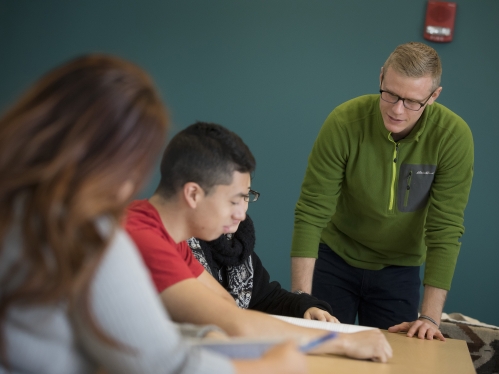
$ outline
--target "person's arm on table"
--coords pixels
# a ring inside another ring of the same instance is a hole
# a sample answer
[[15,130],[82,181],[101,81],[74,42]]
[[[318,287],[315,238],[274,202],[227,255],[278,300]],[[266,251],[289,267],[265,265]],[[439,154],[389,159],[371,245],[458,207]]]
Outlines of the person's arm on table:
[[[291,287],[293,292],[300,291],[309,294],[312,292],[312,286],[313,274],[316,260],[315,258],[297,257],[291,257],[291,265],[292,283]],[[337,323],[339,322],[337,318],[333,316],[328,312],[318,308],[313,307],[308,309],[303,316],[303,318],[308,319],[332,322]]]
[[306,319],[322,321],[330,322],[335,323],[339,323],[339,320],[328,312],[322,309],[315,307],[311,307],[305,312],[303,318]]
[[336,318],[331,315],[332,311],[331,307],[326,302],[321,301],[307,293],[301,292],[292,293],[282,288],[278,281],[270,281],[270,275],[263,265],[257,254],[253,251],[251,258],[254,272],[252,293],[248,309],[255,310],[270,314],[317,320],[332,322],[338,322]]
[[418,320],[410,322],[406,322],[393,326],[388,329],[389,332],[398,332],[407,331],[407,336],[411,337],[415,335],[421,339],[433,340],[435,338],[445,342],[445,338],[439,329],[440,320],[447,293],[448,291],[427,285],[425,285],[425,289],[421,312],[421,316],[430,317],[435,323],[431,322],[428,318],[420,317]]
[[[195,279],[190,278],[177,283],[164,290],[161,294],[162,301],[174,321],[198,324],[215,324],[232,336],[259,337],[276,337],[294,339],[314,339],[326,333],[325,330],[311,329],[286,323],[266,314],[255,311],[242,309],[220,297]],[[366,359],[371,359],[376,361],[385,362],[392,356],[391,348],[383,334],[377,329],[351,334],[339,334],[338,338],[327,342],[315,349],[312,353],[328,353],[346,355],[353,358]]]

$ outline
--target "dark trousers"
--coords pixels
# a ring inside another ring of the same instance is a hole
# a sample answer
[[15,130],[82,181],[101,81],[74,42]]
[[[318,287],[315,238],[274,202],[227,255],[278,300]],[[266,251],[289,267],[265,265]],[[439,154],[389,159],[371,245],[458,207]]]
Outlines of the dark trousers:
[[325,244],[319,244],[319,256],[316,262],[313,279],[312,295],[329,303],[332,307],[334,316],[342,323],[354,324],[358,313],[358,321],[360,325],[376,327],[384,329],[402,322],[408,322],[416,320],[420,297],[420,279],[419,275],[420,267],[394,266],[389,266],[379,270],[365,270],[351,266]]

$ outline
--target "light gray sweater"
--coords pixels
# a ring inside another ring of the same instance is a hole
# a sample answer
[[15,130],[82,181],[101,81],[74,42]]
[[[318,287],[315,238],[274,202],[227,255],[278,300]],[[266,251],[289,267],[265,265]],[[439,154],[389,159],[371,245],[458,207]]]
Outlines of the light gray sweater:
[[[75,374],[92,373],[99,367],[103,367],[110,373],[174,373],[178,374],[233,373],[234,369],[230,361],[207,352],[189,347],[182,340],[175,325],[171,322],[154,289],[148,273],[132,241],[124,231],[119,229],[116,233],[91,285],[91,307],[96,321],[105,333],[134,350],[135,355],[109,346],[96,337],[79,311],[69,312],[65,300],[53,305],[34,307],[13,306],[8,310],[4,326],[7,354],[12,374],[25,373]],[[4,275],[8,267],[20,253],[20,231],[13,228],[4,242],[5,247],[0,259],[0,278]],[[1,284],[0,294],[6,291],[9,285]],[[0,366],[0,374],[7,373],[6,369]]]

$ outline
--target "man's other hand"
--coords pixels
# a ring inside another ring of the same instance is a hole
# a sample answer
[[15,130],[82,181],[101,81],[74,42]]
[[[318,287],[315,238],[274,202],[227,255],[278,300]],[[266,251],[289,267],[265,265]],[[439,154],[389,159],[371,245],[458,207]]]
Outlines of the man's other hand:
[[407,332],[407,337],[412,337],[416,335],[419,339],[434,340],[434,338],[445,342],[445,338],[437,326],[429,321],[423,320],[418,320],[411,322],[404,322],[400,324],[390,327],[388,331],[393,333],[402,332]]

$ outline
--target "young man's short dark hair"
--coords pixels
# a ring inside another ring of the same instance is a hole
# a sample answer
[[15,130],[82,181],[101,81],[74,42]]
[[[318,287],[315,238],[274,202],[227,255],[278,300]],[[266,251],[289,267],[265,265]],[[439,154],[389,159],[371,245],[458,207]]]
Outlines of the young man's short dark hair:
[[165,150],[160,167],[161,179],[156,192],[166,198],[173,196],[188,182],[196,182],[208,195],[214,186],[222,184],[227,185],[231,183],[233,172],[250,173],[254,171],[256,162],[250,150],[238,135],[218,124],[201,122],[196,122],[174,136]]

